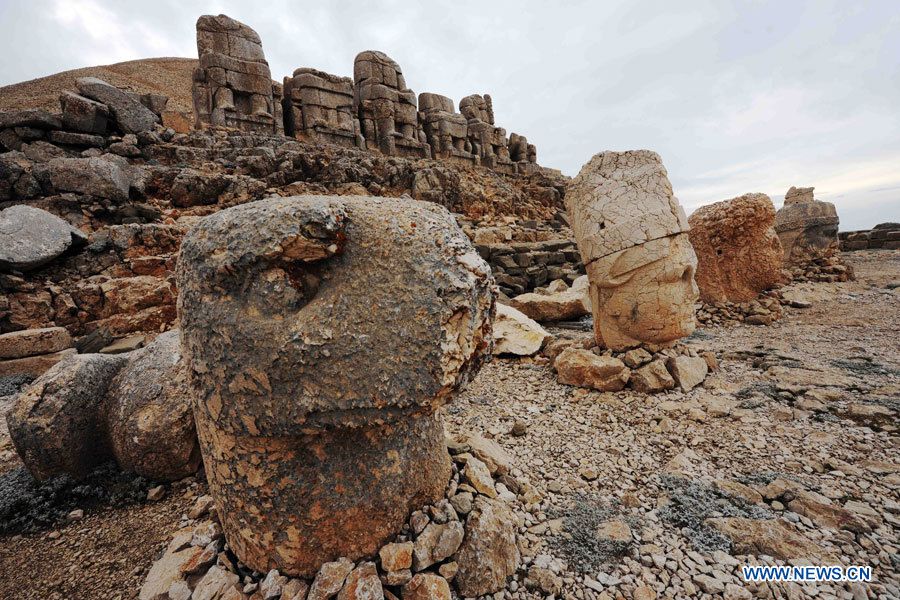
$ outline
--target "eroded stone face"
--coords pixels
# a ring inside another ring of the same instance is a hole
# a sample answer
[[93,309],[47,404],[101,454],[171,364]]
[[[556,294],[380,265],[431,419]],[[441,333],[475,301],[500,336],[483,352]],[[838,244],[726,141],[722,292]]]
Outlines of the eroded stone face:
[[815,200],[813,194],[814,187],[804,188],[791,187],[786,194],[784,206],[776,213],[775,228],[784,250],[784,261],[786,266],[802,266],[816,259],[825,258],[834,254],[839,249],[838,232],[839,220],[834,204]]
[[277,568],[289,574],[313,575],[322,563],[344,556],[353,559],[374,552],[399,530],[413,508],[440,498],[451,472],[440,423],[433,411],[452,398],[454,391],[476,373],[490,349],[493,306],[490,271],[445,209],[425,202],[371,198],[307,196],[264,200],[221,211],[203,220],[184,239],[178,273],[183,348],[192,379],[196,419],[203,457],[229,542],[243,561],[259,570]]
[[596,339],[601,345],[618,351],[646,343],[662,344],[674,341],[693,332],[695,325],[693,311],[698,292],[694,279],[697,260],[687,236],[687,221],[683,211],[672,193],[665,169],[657,153],[644,150],[623,152],[604,152],[593,157],[570,184],[565,200],[581,255],[590,281],[590,293]]
[[761,292],[780,282],[783,257],[781,243],[774,229],[775,209],[768,196],[760,193],[752,193],[701,207],[689,217],[691,243],[698,257],[696,279],[702,300],[710,303],[727,301],[744,302],[755,299]]

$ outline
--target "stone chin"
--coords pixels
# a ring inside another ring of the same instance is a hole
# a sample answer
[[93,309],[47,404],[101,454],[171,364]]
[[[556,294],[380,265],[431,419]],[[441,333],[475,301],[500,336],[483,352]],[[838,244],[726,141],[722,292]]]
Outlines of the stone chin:
[[691,334],[695,328],[694,305],[699,296],[694,277],[697,259],[686,234],[682,233],[628,249],[590,264],[587,269],[591,280],[590,294],[594,307],[594,319],[595,336],[604,346],[614,350],[622,350],[635,347],[645,343],[666,344]]

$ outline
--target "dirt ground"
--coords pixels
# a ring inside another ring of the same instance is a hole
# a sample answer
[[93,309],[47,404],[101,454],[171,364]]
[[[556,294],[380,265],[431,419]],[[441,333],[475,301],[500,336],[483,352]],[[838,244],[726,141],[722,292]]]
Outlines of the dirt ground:
[[[543,496],[542,502],[518,508],[524,565],[508,589],[494,599],[545,597],[547,593],[524,581],[530,566],[548,567],[562,586],[558,596],[591,600],[638,597],[815,598],[900,598],[900,463],[896,421],[900,398],[900,251],[863,251],[843,255],[856,271],[855,282],[798,285],[793,291],[812,302],[810,309],[786,309],[784,318],[769,326],[740,325],[699,330],[687,343],[717,353],[720,367],[696,390],[645,396],[633,392],[597,393],[558,384],[551,368],[542,359],[496,360],[487,366],[446,414],[449,432],[474,431],[495,439],[515,457],[514,478],[529,481]],[[108,599],[137,597],[140,582],[205,485],[189,479],[169,487],[163,500],[121,508],[92,508],[80,519],[35,533],[0,535],[0,599]],[[777,478],[789,480],[859,515],[870,527],[863,534],[823,526],[815,515],[799,515],[778,501],[769,501],[756,509],[787,521],[816,546],[849,564],[872,565],[875,581],[870,584],[744,584],[739,577],[740,564],[785,564],[770,557],[737,555],[695,523],[697,517],[720,516],[730,508],[703,504],[713,497],[706,491],[714,480],[738,481],[759,487]],[[584,546],[568,527],[592,527],[615,517],[628,524],[632,540],[619,546]],[[0,428],[0,472],[18,467],[5,431]],[[524,436],[510,434],[516,421],[525,426]]]

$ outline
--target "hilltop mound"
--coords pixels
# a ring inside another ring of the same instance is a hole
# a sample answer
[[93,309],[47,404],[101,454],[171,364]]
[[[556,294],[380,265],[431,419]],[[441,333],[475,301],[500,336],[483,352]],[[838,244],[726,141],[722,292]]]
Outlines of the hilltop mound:
[[168,109],[192,114],[191,83],[192,70],[198,65],[198,59],[163,57],[136,60],[107,65],[80,68],[6,86],[0,88],[0,110],[19,110],[28,108],[43,109],[52,112],[59,112],[59,92],[65,89],[75,89],[75,78],[89,76],[97,77],[123,89],[144,93],[159,93],[169,97]]

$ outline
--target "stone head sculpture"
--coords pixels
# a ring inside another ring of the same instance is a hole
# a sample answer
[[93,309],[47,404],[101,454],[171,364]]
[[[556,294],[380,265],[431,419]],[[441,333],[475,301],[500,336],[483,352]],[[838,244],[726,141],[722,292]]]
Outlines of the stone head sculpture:
[[706,302],[745,302],[755,299],[760,293],[781,281],[783,252],[780,240],[774,229],[775,211],[772,201],[765,193],[749,193],[741,196],[700,207],[689,218],[691,243],[698,257],[696,279],[702,300]]
[[665,344],[690,334],[695,329],[694,306],[698,293],[694,278],[697,260],[687,236],[688,225],[683,210],[674,196],[660,157],[650,150],[604,152],[594,156],[568,186],[565,201],[581,256],[589,277],[595,337],[599,344],[615,350],[630,348],[644,343]]
[[800,266],[820,258],[825,258],[835,253],[839,247],[838,235],[839,220],[834,204],[814,199],[814,187],[802,188],[791,187],[786,194],[784,205],[777,213],[775,219],[775,228],[784,250],[784,261],[786,266]]
[[378,198],[304,196],[264,200],[220,211],[195,225],[183,242],[177,273],[183,349],[192,384],[196,422],[207,475],[231,547],[244,562],[260,571],[276,568],[293,575],[313,576],[322,563],[344,556],[355,559],[372,553],[399,531],[412,510],[440,498],[451,475],[442,422],[436,411],[477,371],[490,350],[493,304],[491,272],[446,210],[432,203]]

